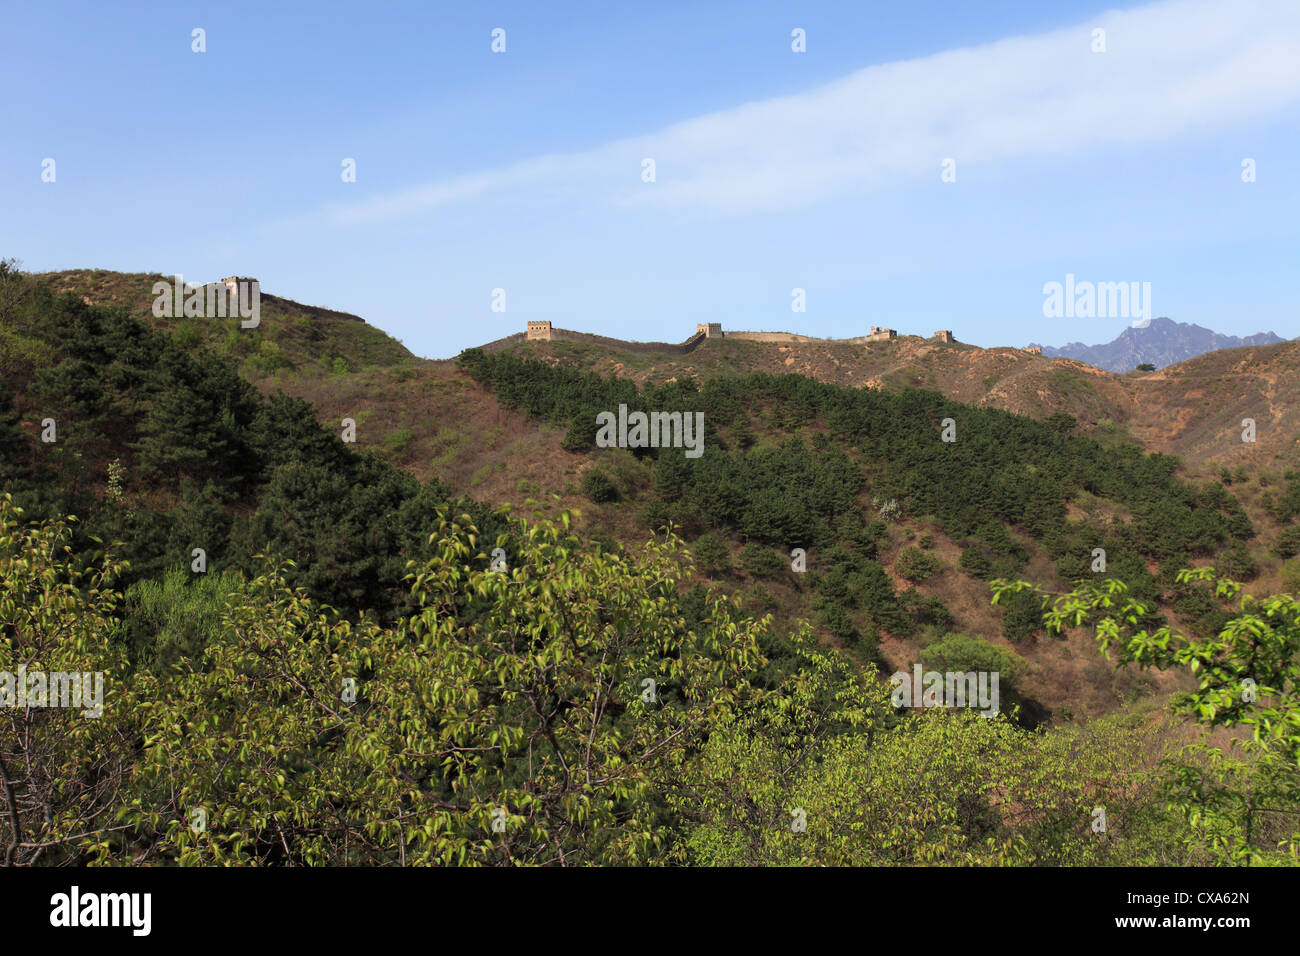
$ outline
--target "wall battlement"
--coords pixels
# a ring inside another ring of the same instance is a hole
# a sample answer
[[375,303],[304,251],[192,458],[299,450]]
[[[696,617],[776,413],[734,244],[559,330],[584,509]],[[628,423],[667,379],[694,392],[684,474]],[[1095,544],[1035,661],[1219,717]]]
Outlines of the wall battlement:
[[[785,332],[749,331],[723,331],[721,323],[697,323],[694,334],[683,343],[649,342],[634,342],[594,334],[554,328],[550,321],[535,321],[529,320],[524,331],[489,344],[483,348],[502,348],[517,340],[566,341],[596,344],[638,353],[654,353],[687,354],[711,339],[727,339],[771,343],[829,343],[853,345],[862,345],[896,340],[899,334],[894,329],[871,326],[869,334],[843,339],[831,339]],[[945,342],[957,342],[950,330],[936,332],[933,337]]]

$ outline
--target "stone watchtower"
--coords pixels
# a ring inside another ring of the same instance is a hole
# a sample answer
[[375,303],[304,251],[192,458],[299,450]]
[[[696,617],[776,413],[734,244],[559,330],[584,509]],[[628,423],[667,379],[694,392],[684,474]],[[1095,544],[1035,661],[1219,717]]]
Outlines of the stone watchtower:
[[870,333],[867,338],[870,342],[891,340],[896,338],[897,333],[895,329],[881,328],[871,326]]
[[250,290],[258,280],[248,277],[231,276],[222,279],[221,282],[232,296],[238,296],[239,293],[238,284],[242,282],[247,284]]
[[950,343],[955,343],[956,341],[952,331],[950,330],[941,330],[935,332],[933,337],[941,342]]
[[529,320],[526,324],[526,340],[551,340],[552,336],[552,324],[550,320],[542,321],[535,321]]
[[697,324],[696,334],[704,334],[706,338],[723,337],[723,334],[720,323],[706,323],[702,324]]

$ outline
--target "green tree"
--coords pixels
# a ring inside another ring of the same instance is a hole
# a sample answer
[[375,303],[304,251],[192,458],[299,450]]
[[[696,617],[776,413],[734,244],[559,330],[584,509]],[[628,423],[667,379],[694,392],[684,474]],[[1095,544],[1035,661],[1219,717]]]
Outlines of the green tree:
[[[69,562],[70,525],[63,520],[26,525],[8,493],[0,495],[0,673],[7,675],[0,685],[0,849],[4,865],[69,865],[84,846],[105,846],[119,826],[113,815],[127,800],[136,733],[135,687],[117,622],[121,596],[111,587],[123,566],[102,562],[80,571]],[[18,706],[16,676],[26,674],[25,706]]]
[[698,567],[707,574],[714,575],[727,574],[731,569],[732,565],[730,552],[725,542],[712,533],[706,533],[695,540],[691,547],[691,552],[694,557]]
[[[741,619],[731,602],[710,597],[706,623],[688,627],[677,605],[684,556],[677,541],[650,544],[637,556],[585,549],[565,531],[545,524],[521,529],[521,547],[507,572],[488,572],[476,530],[465,521],[443,516],[436,531],[437,551],[410,579],[421,610],[396,631],[335,620],[273,570],[223,609],[219,640],[208,642],[202,668],[177,675],[165,696],[141,706],[151,731],[140,772],[150,797],[127,816],[155,857],[187,863],[233,863],[584,864],[647,863],[662,859],[676,831],[660,795],[670,791],[713,720],[745,698],[764,623]],[[188,822],[195,807],[208,809],[207,830],[195,835]],[[356,680],[356,700],[347,701],[348,679]]]
[[[1208,635],[1186,634],[1168,627],[1144,627],[1148,608],[1131,597],[1123,580],[1083,581],[1072,592],[1055,598],[1043,619],[1051,631],[1091,624],[1102,652],[1142,668],[1186,668],[1198,683],[1194,691],[1174,697],[1174,710],[1208,728],[1241,728],[1247,733],[1223,747],[1199,739],[1169,761],[1167,791],[1170,806],[1182,814],[1195,838],[1208,846],[1216,862],[1238,864],[1293,862],[1300,845],[1300,694],[1300,600],[1286,594],[1259,598],[1244,594],[1240,583],[1216,576],[1211,568],[1181,570],[1177,577],[1179,584],[1208,584],[1220,599],[1237,602],[1237,609],[1220,631]],[[998,581],[994,584],[995,595],[1033,588],[1025,582]]]
[[901,551],[895,565],[895,571],[906,580],[913,582],[922,582],[934,576],[941,569],[941,564],[936,557],[914,546],[908,546]]

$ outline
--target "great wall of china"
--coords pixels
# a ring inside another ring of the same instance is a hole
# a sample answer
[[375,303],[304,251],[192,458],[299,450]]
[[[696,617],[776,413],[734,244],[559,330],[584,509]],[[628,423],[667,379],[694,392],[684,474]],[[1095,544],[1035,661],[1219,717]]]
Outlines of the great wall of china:
[[[829,339],[784,332],[740,331],[723,331],[720,323],[697,324],[695,333],[682,343],[650,342],[636,342],[570,330],[555,328],[550,321],[529,320],[525,330],[481,346],[488,351],[498,351],[523,341],[566,341],[606,346],[636,353],[689,354],[710,338],[730,339],[770,343],[805,343],[832,342],[838,344],[863,345],[894,340],[898,334],[894,329],[872,327],[867,335],[841,339]],[[957,343],[951,330],[939,330],[930,337],[936,342]]]

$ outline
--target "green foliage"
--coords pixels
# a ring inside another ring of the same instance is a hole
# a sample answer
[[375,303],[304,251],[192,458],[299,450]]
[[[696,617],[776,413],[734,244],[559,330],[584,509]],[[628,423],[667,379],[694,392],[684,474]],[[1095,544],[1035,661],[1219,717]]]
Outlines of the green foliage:
[[616,485],[604,472],[597,469],[591,469],[583,474],[581,481],[582,492],[595,503],[604,503],[617,501],[620,496]]
[[813,608],[822,626],[840,640],[851,644],[856,642],[858,638],[858,631],[851,618],[842,605],[833,599],[825,597],[817,597],[813,603]]
[[934,576],[941,568],[941,563],[937,558],[915,546],[908,546],[901,551],[895,565],[895,572],[905,579],[912,582],[922,582]]
[[[674,818],[656,795],[669,793],[713,718],[736,705],[756,664],[761,623],[742,620],[727,601],[709,600],[708,624],[688,628],[676,602],[682,555],[674,542],[648,546],[637,557],[595,553],[548,524],[521,530],[515,566],[505,574],[483,570],[474,527],[443,517],[434,554],[411,578],[421,610],[395,631],[336,622],[272,570],[229,604],[199,669],[175,676],[169,695],[143,705],[144,720],[154,729],[139,769],[146,803],[126,817],[161,858],[186,863],[374,863],[402,858],[408,864],[634,864],[658,860],[672,844]],[[194,807],[211,808],[207,833],[194,835],[186,821]],[[357,680],[355,703],[342,699],[348,678]],[[657,682],[653,699],[645,698],[645,679]]]
[[[580,452],[594,445],[596,413],[626,404],[630,410],[703,411],[706,424],[705,454],[689,460],[677,449],[639,449],[637,456],[655,462],[651,486],[665,507],[646,506],[643,513],[655,528],[670,520],[701,525],[780,548],[843,545],[871,555],[875,545],[861,540],[860,502],[870,474],[872,510],[884,521],[898,521],[906,514],[932,516],[947,534],[966,543],[960,567],[981,579],[1018,574],[1029,558],[1021,538],[1063,542],[1081,532],[1066,520],[1066,504],[1086,495],[1121,506],[1134,516],[1110,531],[1117,552],[1132,556],[1121,568],[1136,589],[1149,586],[1146,562],[1171,563],[1192,555],[1210,556],[1232,539],[1245,540],[1255,533],[1236,499],[1198,490],[1177,479],[1175,458],[1146,454],[1129,444],[1105,444],[1077,435],[1077,420],[1060,412],[1041,422],[987,408],[970,408],[923,390],[882,391],[844,388],[793,375],[754,375],[640,388],[627,379],[600,376],[500,352],[468,350],[458,362],[506,405],[568,427],[564,447]],[[962,441],[939,446],[934,423],[950,416],[962,421]],[[755,423],[790,435],[779,444],[757,439]],[[726,447],[715,428],[734,440]]]
[[1003,636],[1011,641],[1020,641],[1032,636],[1041,626],[1042,602],[1029,592],[1015,592],[1007,596],[1004,602],[1004,611],[1002,623]]
[[[31,864],[66,865],[77,860],[77,843],[87,844],[115,823],[111,814],[124,805],[123,792],[134,754],[133,698],[128,660],[117,619],[121,596],[111,587],[123,567],[101,560],[82,570],[69,561],[70,520],[25,524],[10,495],[0,495],[0,673],[17,676],[22,669],[46,675],[45,689],[64,706],[42,698],[17,707],[15,683],[0,683],[0,693],[10,695],[0,710],[0,849],[5,865]],[[51,690],[56,675],[76,676],[75,684],[60,680],[57,695]],[[102,709],[100,717],[86,717],[96,696]],[[97,695],[93,675],[88,686],[81,674],[100,675]],[[92,696],[72,697],[72,686]],[[97,836],[73,840],[81,832]]]
[[126,595],[128,638],[133,657],[139,666],[149,668],[160,674],[184,660],[199,660],[217,624],[226,601],[240,590],[242,578],[229,572],[194,574],[186,568],[169,569],[161,581],[146,579],[131,586]]
[[[986,719],[967,712],[926,711],[899,718],[889,705],[889,686],[873,676],[847,672],[834,657],[802,647],[800,677],[787,692],[745,712],[710,735],[700,764],[703,780],[675,795],[676,809],[692,823],[685,848],[688,862],[724,866],[781,865],[1084,865],[1169,861],[1165,848],[1182,836],[1153,799],[1154,783],[1140,730],[1105,724],[1091,733],[1068,729],[1047,734],[1026,734],[1005,718]],[[1091,832],[1091,808],[1105,805],[1114,837]]]
[[708,574],[716,576],[730,572],[732,565],[730,552],[726,544],[714,534],[706,533],[695,540],[690,549],[698,568]]
[[1273,547],[1273,553],[1284,559],[1290,558],[1300,553],[1300,525],[1288,525],[1280,531]]
[[[1169,761],[1165,787],[1168,805],[1183,817],[1194,841],[1207,847],[1215,862],[1228,864],[1293,863],[1300,846],[1300,812],[1295,801],[1300,785],[1300,601],[1288,594],[1258,598],[1243,593],[1241,585],[1206,568],[1179,571],[1179,585],[1210,587],[1218,600],[1237,602],[1237,609],[1216,633],[1183,633],[1166,626],[1144,627],[1146,610],[1122,581],[1082,582],[1070,593],[1056,598],[1043,618],[1050,630],[1092,624],[1100,650],[1141,668],[1186,668],[1198,683],[1194,691],[1174,697],[1174,712],[1190,717],[1207,729],[1240,727],[1246,734],[1233,737],[1228,751],[1199,739]],[[995,582],[995,595],[1033,588],[1024,582]]]
[[[1254,717],[1211,695],[1217,678],[1203,681],[1200,708],[1253,726],[1255,740],[1290,756],[1290,765],[1213,756],[1168,776],[1159,770],[1147,727],[1113,722],[1027,734],[1009,720],[956,712],[895,712],[883,680],[814,645],[806,628],[784,637],[703,587],[684,591],[685,553],[671,537],[630,553],[586,546],[561,525],[521,525],[495,541],[442,511],[426,557],[410,567],[414,611],[393,627],[344,620],[288,583],[280,563],[251,581],[220,574],[190,581],[181,570],[132,589],[124,605],[101,558],[75,569],[66,524],[23,525],[7,496],[0,500],[0,670],[27,665],[106,672],[104,717],[90,721],[56,708],[0,709],[2,768],[24,797],[19,815],[0,813],[0,845],[11,862],[329,865],[428,864],[1075,864],[1205,862],[1240,837],[1239,814],[1253,814],[1248,860],[1284,860],[1256,846],[1276,838],[1277,784],[1295,770],[1292,709],[1299,610],[1291,599],[1261,604],[1267,617],[1290,636],[1251,662],[1263,703]],[[998,669],[1007,684],[1021,665],[1013,654],[974,639],[951,634],[923,651],[925,661],[942,669]],[[1166,813],[1157,795],[1166,791],[1211,808],[1192,819]],[[509,570],[487,570],[487,549],[511,544]],[[129,665],[130,646],[167,650],[140,669]],[[1113,836],[1092,833],[1091,810],[1105,806]],[[1235,658],[1216,652],[1197,657],[1216,669]]]
[[774,549],[755,543],[749,543],[740,552],[740,563],[747,573],[755,577],[769,579],[778,577],[791,568],[788,559]]
[[948,633],[940,640],[920,649],[920,661],[927,669],[943,672],[995,672],[999,674],[1000,689],[1011,692],[1025,672],[1026,662],[1011,650],[990,643],[978,637],[967,636],[959,633]]
[[980,580],[987,580],[993,577],[993,567],[983,548],[978,546],[971,546],[963,549],[958,565],[961,570]]
[[411,427],[404,426],[388,434],[384,440],[384,449],[388,456],[395,459],[402,459],[406,457],[411,443],[414,437]]
[[1293,558],[1284,562],[1282,569],[1282,585],[1285,590],[1294,594],[1300,594],[1300,558]]
[[1254,579],[1258,574],[1259,568],[1257,563],[1244,544],[1239,541],[1234,541],[1216,559],[1217,566],[1231,579],[1241,581],[1248,581]]

